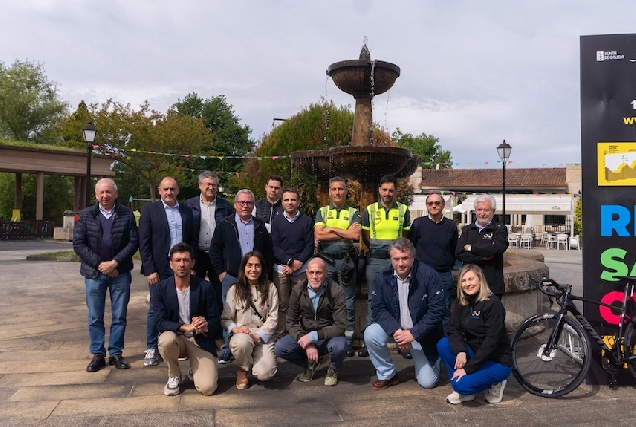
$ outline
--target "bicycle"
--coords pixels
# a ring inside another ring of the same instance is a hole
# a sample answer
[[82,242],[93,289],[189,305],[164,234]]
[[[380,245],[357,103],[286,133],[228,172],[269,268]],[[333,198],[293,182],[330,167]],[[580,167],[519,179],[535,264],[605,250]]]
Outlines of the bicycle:
[[[598,344],[602,352],[602,366],[609,375],[608,383],[610,387],[616,386],[616,376],[626,363],[631,374],[636,378],[636,357],[633,353],[636,342],[636,318],[632,317],[634,302],[633,297],[636,284],[636,277],[626,276],[619,278],[624,284],[623,303],[620,307],[589,299],[572,294],[572,285],[559,284],[553,279],[530,276],[531,280],[537,283],[541,292],[548,296],[551,308],[555,300],[560,307],[557,312],[537,314],[530,317],[518,328],[511,342],[513,357],[513,375],[526,390],[535,395],[552,398],[564,396],[577,388],[585,378],[590,368],[592,356],[591,338]],[[582,301],[606,307],[614,311],[620,310],[620,320],[612,342],[608,345],[597,331],[575,306],[573,301]]]

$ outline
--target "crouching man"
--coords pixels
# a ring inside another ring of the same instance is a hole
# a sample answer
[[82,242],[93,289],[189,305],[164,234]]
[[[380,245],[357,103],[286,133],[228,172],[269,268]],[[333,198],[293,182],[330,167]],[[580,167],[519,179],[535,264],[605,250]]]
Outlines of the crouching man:
[[290,297],[287,315],[287,328],[290,333],[276,343],[274,350],[276,355],[300,366],[306,367],[305,372],[296,378],[302,382],[308,382],[312,380],[319,363],[319,357],[328,353],[330,357],[330,362],[324,382],[328,386],[335,386],[338,382],[338,371],[346,356],[346,339],[344,335],[346,320],[346,314],[344,292],[342,288],[327,277],[327,266],[321,258],[314,258],[308,261],[306,272],[307,280],[294,286]]
[[212,395],[217,388],[218,378],[215,337],[220,331],[220,317],[214,289],[211,283],[190,274],[194,264],[193,248],[185,243],[178,243],[172,247],[170,254],[170,267],[174,273],[172,277],[162,280],[152,287],[151,301],[159,334],[158,345],[160,353],[168,367],[168,380],[164,388],[164,395],[175,396],[180,393],[181,373],[179,366],[179,357],[189,358],[192,376],[196,389],[204,395]]
[[373,390],[382,390],[399,383],[395,364],[391,358],[387,345],[387,341],[394,341],[402,352],[410,351],[414,363],[416,379],[423,388],[432,388],[438,383],[440,368],[440,360],[436,345],[443,335],[442,328],[442,319],[448,315],[445,303],[443,284],[438,273],[426,264],[415,260],[415,248],[408,239],[401,237],[391,244],[390,251],[391,265],[376,275],[372,296],[372,304],[373,318],[377,321],[365,329],[364,338],[372,362],[376,370],[378,379],[372,383]]

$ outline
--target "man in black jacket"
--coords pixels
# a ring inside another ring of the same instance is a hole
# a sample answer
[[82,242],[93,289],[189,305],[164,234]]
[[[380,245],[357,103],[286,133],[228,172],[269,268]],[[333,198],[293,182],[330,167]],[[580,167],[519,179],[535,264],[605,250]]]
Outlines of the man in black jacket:
[[281,198],[283,179],[280,175],[270,175],[265,186],[266,197],[255,202],[255,204],[252,215],[264,222],[267,229],[271,234],[271,224],[275,216],[282,214],[283,210]]
[[463,227],[456,249],[456,257],[465,264],[475,264],[481,267],[491,291],[501,300],[505,292],[505,286],[503,274],[503,255],[508,247],[508,232],[505,226],[493,221],[494,214],[496,209],[496,202],[493,196],[483,194],[476,198],[474,204],[477,219],[475,223]]
[[118,190],[114,181],[108,177],[98,180],[95,189],[97,203],[81,211],[74,231],[73,248],[81,260],[80,273],[85,277],[86,299],[88,310],[88,325],[90,341],[89,349],[93,356],[86,370],[95,373],[105,366],[105,351],[104,342],[105,337],[104,316],[106,290],[110,291],[112,317],[109,340],[109,364],[119,369],[127,369],[131,366],[122,356],[126,324],[127,308],[130,297],[131,271],[133,267],[132,257],[138,248],[138,231],[133,213],[130,209],[117,203]]
[[[252,251],[258,251],[264,256],[266,265],[264,267],[270,280],[272,280],[273,270],[273,255],[271,238],[263,222],[251,215],[254,205],[254,195],[251,190],[243,189],[238,191],[235,197],[234,206],[236,213],[227,217],[217,225],[213,235],[210,247],[210,259],[216,274],[222,285],[222,299],[224,304],[228,288],[237,281],[239,267],[243,255]],[[219,363],[229,363],[232,359],[232,355],[227,344],[227,334],[224,330],[225,342],[222,353],[219,359]]]

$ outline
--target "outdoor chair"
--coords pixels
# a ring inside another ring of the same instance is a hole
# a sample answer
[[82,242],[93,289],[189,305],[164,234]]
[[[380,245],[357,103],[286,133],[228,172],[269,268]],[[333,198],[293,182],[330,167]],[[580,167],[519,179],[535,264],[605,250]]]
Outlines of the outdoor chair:
[[572,251],[572,249],[581,250],[580,245],[580,239],[578,235],[574,236],[569,239],[569,246]]
[[532,234],[521,234],[520,239],[520,247],[527,247],[525,248],[530,249],[532,248],[533,238]]
[[508,235],[508,239],[509,247],[519,247],[519,234],[517,233],[511,233],[509,234]]
[[545,240],[545,246],[548,250],[551,246],[557,247],[557,240],[556,236],[552,234],[548,234],[548,235]]
[[557,250],[559,250],[561,245],[563,245],[566,251],[567,250],[569,249],[569,235],[561,233],[560,233],[556,235],[556,246]]

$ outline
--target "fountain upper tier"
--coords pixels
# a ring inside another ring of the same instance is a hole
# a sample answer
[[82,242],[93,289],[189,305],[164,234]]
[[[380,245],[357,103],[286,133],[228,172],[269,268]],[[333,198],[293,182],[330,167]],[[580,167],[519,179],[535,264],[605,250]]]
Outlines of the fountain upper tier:
[[[331,64],[327,70],[327,75],[329,75],[339,89],[357,98],[369,98],[375,95],[381,94],[389,90],[400,75],[400,68],[395,64],[379,60],[372,61],[369,59],[360,59],[356,60],[345,60]],[[373,70],[373,78],[370,77]]]

